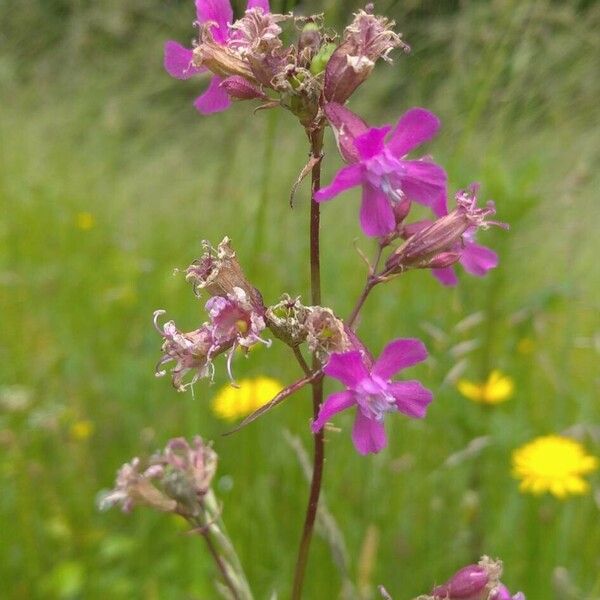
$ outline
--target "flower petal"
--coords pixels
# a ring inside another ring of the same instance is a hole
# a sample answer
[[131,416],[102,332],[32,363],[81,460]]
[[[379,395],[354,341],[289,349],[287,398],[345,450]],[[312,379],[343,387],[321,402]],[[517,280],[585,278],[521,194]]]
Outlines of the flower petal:
[[327,103],[323,110],[332,128],[340,153],[345,161],[351,163],[360,162],[360,156],[358,151],[355,146],[355,139],[369,130],[368,125],[357,115],[344,106],[334,102]]
[[383,423],[376,421],[365,416],[358,407],[352,433],[352,437],[355,447],[360,454],[365,455],[369,453],[376,453],[382,450],[387,444],[387,439]]
[[362,201],[360,211],[360,221],[363,231],[366,235],[375,237],[379,236],[383,236],[394,231],[396,224],[393,210],[387,197],[383,191],[365,182],[363,188]]
[[438,117],[432,113],[422,108],[417,107],[409,110],[401,117],[393,131],[386,145],[396,157],[402,157],[418,146],[434,137],[437,133],[440,127],[441,123]]
[[331,419],[334,415],[350,407],[355,404],[354,395],[351,391],[347,390],[335,393],[328,396],[321,406],[317,419],[312,423],[311,428],[314,433],[322,429],[326,422]]
[[337,379],[342,382],[345,386],[352,389],[364,379],[368,377],[368,372],[364,364],[362,356],[358,350],[344,353],[333,353],[323,370],[326,375]]
[[389,390],[396,399],[396,405],[399,411],[410,417],[417,418],[422,418],[425,416],[427,407],[433,400],[433,395],[431,391],[426,388],[417,380],[412,380],[408,381],[400,381],[392,382],[389,386]]
[[340,169],[335,176],[331,184],[317,191],[314,196],[315,201],[320,202],[330,200],[340,193],[361,183],[363,175],[362,165],[358,164],[351,164]]
[[407,194],[409,198],[430,207],[437,216],[443,216],[447,214],[447,175],[443,168],[432,162],[424,160],[408,160],[402,162],[404,168],[404,172],[401,178],[401,182],[402,190]]
[[468,273],[477,276],[484,276],[488,270],[496,267],[498,263],[498,255],[492,250],[473,242],[466,242],[461,257],[459,261]]
[[401,370],[407,368],[425,360],[428,355],[426,347],[419,339],[409,338],[402,338],[391,341],[386,346],[373,366],[372,373],[387,380]]
[[248,0],[246,10],[250,10],[254,8],[261,8],[265,14],[270,12],[269,0]]
[[194,105],[199,112],[203,114],[210,114],[223,111],[230,107],[231,103],[230,98],[224,89],[220,85],[223,81],[221,77],[213,76],[207,89],[202,95],[198,97],[194,103]]
[[362,160],[367,160],[381,153],[384,148],[384,140],[391,128],[391,126],[387,125],[381,127],[371,128],[366,132],[356,137],[354,141],[354,144]]
[[214,40],[219,43],[224,44],[227,40],[229,36],[228,25],[233,22],[233,13],[230,0],[196,0],[197,19],[199,23],[205,23],[209,21],[215,22],[216,26],[212,27],[211,30]]
[[457,285],[458,279],[456,275],[453,267],[442,268],[432,269],[432,274],[444,285],[450,287]]
[[163,62],[165,70],[174,78],[185,80],[193,76],[206,70],[205,67],[195,67],[192,63],[193,55],[193,51],[184,47],[176,41],[167,41],[164,46],[164,55]]

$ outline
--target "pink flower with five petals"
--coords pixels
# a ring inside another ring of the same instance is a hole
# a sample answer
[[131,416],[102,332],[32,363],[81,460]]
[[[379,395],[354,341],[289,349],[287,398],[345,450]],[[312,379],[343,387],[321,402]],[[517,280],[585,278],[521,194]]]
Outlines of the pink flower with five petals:
[[396,339],[386,346],[380,356],[374,363],[365,354],[358,350],[332,354],[324,370],[325,374],[339,380],[346,386],[346,390],[329,395],[321,407],[317,418],[312,425],[313,432],[319,431],[332,416],[343,410],[356,406],[356,415],[352,435],[354,444],[359,454],[377,453],[386,446],[387,440],[383,422],[384,415],[388,412],[401,412],[410,417],[423,419],[427,407],[433,398],[432,393],[415,380],[407,381],[391,381],[391,377],[399,371],[425,360],[427,356],[427,350],[421,341],[416,339]]
[[430,207],[438,217],[447,214],[447,175],[441,167],[427,159],[413,160],[405,157],[413,149],[435,136],[440,126],[440,121],[435,115],[422,108],[412,108],[402,116],[395,127],[388,125],[382,127],[370,128],[356,115],[341,105],[330,103],[325,109],[325,113],[334,130],[342,156],[351,163],[339,170],[331,184],[316,192],[314,198],[318,202],[330,200],[345,190],[361,184],[363,192],[360,213],[360,223],[365,234],[369,236],[384,236],[394,231],[396,224],[393,207],[406,199],[412,200]]

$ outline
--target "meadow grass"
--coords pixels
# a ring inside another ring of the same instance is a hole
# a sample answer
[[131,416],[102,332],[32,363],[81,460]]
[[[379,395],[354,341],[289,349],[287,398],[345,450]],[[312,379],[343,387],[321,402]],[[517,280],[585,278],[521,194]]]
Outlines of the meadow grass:
[[[153,378],[161,341],[151,326],[152,311],[161,307],[186,330],[203,320],[202,306],[175,267],[185,267],[201,253],[200,240],[231,236],[241,261],[269,303],[283,292],[308,296],[308,187],[301,186],[293,211],[288,207],[289,189],[306,160],[307,144],[290,115],[252,112],[242,103],[220,117],[200,118],[190,106],[199,82],[173,82],[160,68],[163,39],[189,35],[187,4],[156,5],[146,15],[141,1],[123,7],[107,2],[104,12],[73,2],[73,13],[53,22],[49,3],[18,15],[6,5],[14,36],[5,38],[0,63],[0,400],[0,589],[7,598],[214,598],[213,569],[201,543],[173,519],[139,509],[130,516],[95,509],[98,490],[112,486],[115,470],[133,455],[148,455],[172,436],[200,434],[214,440],[220,459],[217,487],[225,520],[259,599],[288,593],[308,487],[286,431],[310,448],[308,393],[303,392],[233,437],[220,437],[229,427],[211,414],[209,400],[227,379],[220,364],[214,387],[200,381],[192,393],[176,394],[167,379]],[[350,416],[336,417],[340,433],[328,432],[324,491],[328,507],[344,535],[349,559],[348,597],[372,598],[376,584],[383,583],[396,599],[414,597],[483,553],[503,558],[509,587],[526,591],[529,600],[600,599],[599,476],[592,476],[593,494],[567,501],[523,496],[510,473],[511,451],[537,435],[570,430],[595,454],[600,452],[597,370],[599,349],[597,234],[599,172],[597,29],[600,13],[593,4],[502,1],[452,6],[390,3],[414,52],[379,70],[371,87],[358,93],[353,107],[377,124],[394,119],[409,106],[422,105],[441,115],[445,128],[428,149],[447,167],[453,189],[480,180],[483,194],[496,200],[499,218],[511,224],[511,232],[491,231],[480,236],[501,254],[501,267],[482,280],[462,276],[457,289],[443,289],[427,272],[412,272],[376,291],[366,305],[359,333],[376,353],[391,335],[423,337],[432,358],[413,371],[437,396],[424,422],[388,419],[389,447],[377,457],[357,457],[349,438]],[[352,244],[371,249],[357,226],[358,195],[348,194],[323,209],[323,300],[345,316],[363,284],[364,267]],[[461,397],[452,383],[458,362],[465,376],[481,380],[496,367],[515,379],[515,397],[497,408],[480,407]],[[339,598],[343,578],[325,539],[316,536],[309,564],[306,598]],[[269,375],[289,382],[299,372],[285,348],[274,346],[235,360],[236,376]],[[325,182],[341,163],[330,140],[326,148]],[[333,17],[344,21],[344,3],[327,3]],[[483,448],[448,460],[485,435]]]

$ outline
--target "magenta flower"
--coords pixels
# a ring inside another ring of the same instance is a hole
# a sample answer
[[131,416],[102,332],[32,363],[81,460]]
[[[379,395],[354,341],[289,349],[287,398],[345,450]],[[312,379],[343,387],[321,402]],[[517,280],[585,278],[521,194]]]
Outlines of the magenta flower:
[[324,369],[324,373],[339,380],[346,386],[346,390],[329,395],[321,407],[317,418],[312,425],[313,432],[319,431],[332,416],[341,411],[356,405],[357,409],[352,435],[354,445],[360,454],[376,453],[383,449],[387,443],[383,420],[385,413],[398,411],[414,418],[421,418],[425,416],[426,408],[432,400],[432,394],[417,381],[391,381],[390,378],[399,371],[425,360],[427,352],[422,342],[416,339],[397,339],[387,345],[378,359],[374,363],[364,354],[357,350],[332,354]]
[[[233,20],[233,11],[229,0],[196,0],[197,24],[214,23],[211,27],[211,33],[215,42],[222,45],[226,45],[230,38],[229,26]],[[206,71],[206,67],[197,67],[192,64],[193,51],[174,41],[166,41],[164,49],[164,67],[171,76],[178,79],[188,79],[193,76]],[[223,78],[213,74],[210,81],[208,89],[194,101],[194,106],[201,114],[209,114],[226,110],[231,104],[231,100],[225,89],[221,85]],[[270,11],[269,0],[248,0],[247,9],[260,8],[266,13]]]
[[330,200],[345,190],[361,184],[363,192],[360,213],[360,223],[365,234],[371,236],[383,236],[395,231],[396,221],[393,208],[406,199],[413,200],[431,208],[438,217],[447,213],[446,173],[442,168],[428,159],[410,160],[405,156],[416,147],[432,138],[440,128],[440,121],[435,115],[421,108],[413,108],[404,114],[393,129],[388,125],[377,128],[369,128],[359,117],[341,105],[329,104],[325,112],[336,134],[341,154],[350,164],[339,170],[331,184],[315,193],[315,200],[319,202]]

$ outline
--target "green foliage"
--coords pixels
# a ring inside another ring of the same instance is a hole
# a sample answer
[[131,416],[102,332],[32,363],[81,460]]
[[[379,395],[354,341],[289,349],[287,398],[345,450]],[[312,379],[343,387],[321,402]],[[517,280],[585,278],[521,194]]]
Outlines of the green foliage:
[[[230,235],[243,263],[270,303],[283,291],[306,296],[308,287],[307,186],[300,188],[294,210],[288,209],[289,188],[306,160],[306,142],[286,115],[260,114],[240,104],[224,115],[201,119],[190,104],[201,83],[172,81],[161,69],[163,40],[192,38],[190,1],[4,1],[0,62],[0,481],[0,588],[8,598],[213,598],[213,569],[199,539],[185,534],[175,520],[140,510],[129,516],[95,511],[98,490],[111,486],[116,468],[132,456],[149,454],[173,436],[199,433],[213,439],[221,458],[217,488],[224,505],[224,517],[260,599],[275,589],[286,595],[308,490],[297,459],[281,433],[287,428],[309,444],[309,398],[302,394],[231,438],[219,436],[228,426],[214,419],[208,404],[216,389],[201,381],[193,394],[180,395],[152,375],[161,342],[151,326],[152,311],[159,307],[189,329],[202,318],[201,306],[174,267],[184,267],[200,254],[200,241]],[[576,428],[591,452],[600,453],[599,413],[592,373],[598,362],[600,272],[597,267],[598,117],[598,6],[593,3],[500,0],[468,3],[388,3],[414,53],[378,70],[371,84],[358,92],[354,108],[377,123],[393,119],[412,104],[428,107],[441,115],[445,128],[430,150],[448,168],[454,189],[477,179],[512,229],[481,234],[501,254],[501,267],[484,280],[463,277],[457,290],[442,289],[427,273],[413,273],[376,291],[367,303],[361,335],[377,352],[390,334],[424,337],[433,358],[416,372],[437,395],[425,422],[389,419],[390,447],[377,457],[358,458],[349,439],[350,416],[336,418],[342,433],[328,433],[325,491],[330,509],[346,537],[352,578],[367,595],[381,582],[399,599],[413,597],[484,552],[505,559],[507,584],[526,591],[530,600],[565,598],[552,573],[564,566],[581,600],[600,597],[598,508],[592,495],[566,502],[520,496],[510,474],[510,451],[536,435]],[[357,198],[349,194],[323,210],[324,299],[347,315],[363,282],[363,266],[351,243],[370,249],[357,227]],[[495,367],[515,378],[516,394],[508,403],[486,410],[460,397],[447,375],[459,363],[467,377],[481,380]],[[317,538],[309,566],[307,598],[336,598],[342,585],[327,543]],[[238,377],[263,374],[289,380],[299,374],[284,349],[278,346],[235,361]],[[490,443],[459,462],[446,461],[481,435]],[[317,4],[342,23],[348,3],[330,1]],[[324,177],[327,181],[340,162],[329,142]],[[86,420],[94,426],[87,439],[75,427]],[[364,545],[369,529],[379,542]],[[377,555],[369,572],[368,548]],[[591,479],[598,500],[598,475]]]

